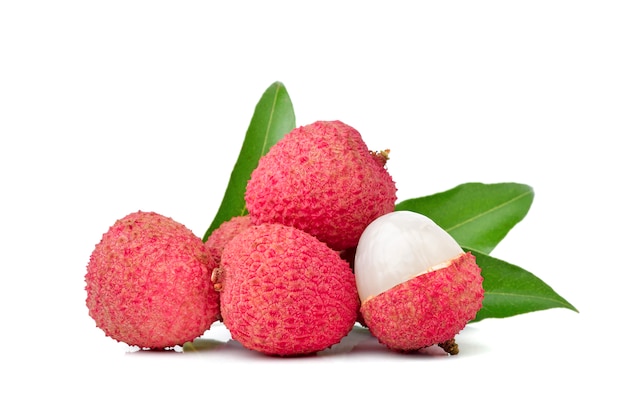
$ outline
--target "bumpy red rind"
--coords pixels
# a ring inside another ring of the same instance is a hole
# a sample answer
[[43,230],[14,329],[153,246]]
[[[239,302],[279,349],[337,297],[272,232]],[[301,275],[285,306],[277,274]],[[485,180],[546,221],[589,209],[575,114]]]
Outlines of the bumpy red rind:
[[368,224],[381,215],[393,211],[396,198],[396,186],[380,158],[370,153],[359,132],[341,121],[317,121],[317,122],[294,129],[273,146],[266,155],[261,158],[247,185],[245,196],[246,205],[254,224],[279,223],[295,227],[310,233],[337,251],[356,246],[360,235]]
[[224,222],[210,234],[205,244],[215,259],[217,264],[219,265],[222,252],[225,246],[232,238],[252,224],[250,216],[246,214],[247,215],[236,216]]
[[222,317],[233,338],[249,349],[269,355],[284,356],[294,356],[314,353],[325,349],[337,343],[350,332],[355,322],[358,305],[358,296],[354,275],[346,261],[341,259],[337,252],[307,233],[292,227],[276,224],[263,224],[248,228],[232,239],[225,247],[222,256],[219,278]]
[[180,223],[156,213],[139,211],[128,215],[114,223],[96,246],[90,257],[85,278],[87,295],[86,302],[90,315],[107,336],[129,345],[152,349],[163,349],[181,345],[202,335],[219,316],[219,296],[214,290],[210,278],[211,271],[217,266],[201,239]]
[[453,339],[480,310],[484,297],[483,280],[480,269],[471,253],[467,252],[453,261],[448,267],[426,273],[394,287],[364,302],[361,307],[363,318],[371,333],[383,344],[394,350],[401,351],[413,351]]

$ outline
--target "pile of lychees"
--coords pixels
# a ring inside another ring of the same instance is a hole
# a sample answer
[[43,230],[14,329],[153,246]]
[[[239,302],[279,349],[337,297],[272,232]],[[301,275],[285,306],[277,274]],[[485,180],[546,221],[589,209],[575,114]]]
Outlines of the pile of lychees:
[[414,351],[437,344],[450,354],[458,352],[454,338],[482,307],[483,293],[481,272],[472,254],[463,251],[453,238],[431,220],[414,212],[394,211],[397,188],[386,167],[388,151],[370,152],[358,131],[341,121],[320,121],[294,129],[282,138],[259,161],[248,182],[245,194],[247,213],[224,222],[204,242],[182,224],[154,212],[135,212],[117,221],[103,236],[90,257],[86,275],[87,307],[97,326],[113,339],[146,349],[163,349],[181,345],[203,335],[217,321],[222,321],[236,341],[249,349],[269,355],[294,356],[315,353],[339,343],[358,324],[367,328],[380,342],[395,351]]

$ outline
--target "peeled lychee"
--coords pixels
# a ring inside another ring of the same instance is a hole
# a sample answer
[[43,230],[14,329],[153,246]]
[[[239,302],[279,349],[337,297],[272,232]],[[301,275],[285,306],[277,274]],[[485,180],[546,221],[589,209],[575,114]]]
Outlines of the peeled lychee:
[[233,238],[225,247],[221,259],[221,267],[215,271],[214,279],[220,291],[221,310],[223,321],[233,338],[249,349],[269,355],[284,356],[294,356],[314,353],[325,349],[337,343],[350,332],[355,322],[359,302],[354,275],[347,262],[341,259],[338,253],[311,235],[296,228],[279,224],[260,224],[246,229]]
[[221,258],[221,254],[226,244],[235,236],[240,232],[252,225],[252,223],[249,215],[242,215],[240,216],[235,216],[224,222],[209,235],[206,242],[207,247],[215,259],[217,264],[219,265]]
[[386,154],[371,153],[357,130],[340,121],[319,121],[294,129],[280,140],[260,160],[247,185],[245,196],[246,205],[254,224],[269,223],[278,223],[295,227],[309,233],[338,251],[356,246],[360,235],[368,224],[381,215],[393,211],[396,198],[395,183],[385,167]]
[[201,239],[180,223],[156,213],[138,211],[116,221],[102,237],[90,257],[85,278],[89,314],[106,335],[118,341],[142,348],[162,349],[181,345],[202,335],[219,316],[219,297],[210,280],[211,273],[216,264]]
[[481,308],[484,295],[481,272],[472,254],[464,251],[448,233],[428,218],[420,214],[407,211],[398,211],[381,216],[366,228],[358,243],[355,259],[355,272],[363,319],[370,331],[380,342],[396,351],[413,351],[433,345],[439,345],[451,354],[456,354],[457,349],[454,338],[476,314]]

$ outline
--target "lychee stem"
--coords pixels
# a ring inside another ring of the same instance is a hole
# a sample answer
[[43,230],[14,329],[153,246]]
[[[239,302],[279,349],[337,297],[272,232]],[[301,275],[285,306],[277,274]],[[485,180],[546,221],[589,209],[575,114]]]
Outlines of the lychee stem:
[[445,352],[451,355],[456,355],[459,353],[459,349],[457,344],[456,343],[454,338],[447,341],[438,344],[438,346],[442,348]]
[[214,286],[215,291],[219,292],[222,290],[223,286],[221,282],[223,274],[223,270],[218,267],[213,269],[210,279]]
[[370,153],[379,163],[382,167],[385,167],[386,163],[389,159],[390,148],[385,150],[381,151],[370,151]]

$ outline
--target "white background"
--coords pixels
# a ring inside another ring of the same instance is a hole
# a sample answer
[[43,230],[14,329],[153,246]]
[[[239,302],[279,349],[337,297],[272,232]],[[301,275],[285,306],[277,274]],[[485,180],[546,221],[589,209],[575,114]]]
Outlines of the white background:
[[[626,136],[626,13],[621,1],[544,1],[390,2],[349,1],[287,2],[163,2],[114,1],[0,2],[0,246],[2,289],[0,293],[2,416],[63,415],[108,416],[242,416],[246,414],[282,416],[421,416],[425,414],[464,416],[590,416],[623,414],[624,339],[623,332],[624,140]],[[137,352],[108,338],[94,324],[85,307],[84,276],[89,254],[114,220],[136,210],[154,211],[172,217],[202,236],[216,213],[257,100],[273,81],[283,81],[293,102],[298,126],[323,119],[340,119],[358,129],[371,149],[391,148],[389,169],[397,183],[399,200],[443,191],[465,182],[519,182],[534,186],[535,200],[528,215],[491,254],[535,273],[581,311],[555,309],[469,325],[458,337],[461,353],[453,358],[433,355],[406,356],[388,352],[364,332],[356,330],[338,346],[322,355],[298,359],[268,358],[240,348],[218,324],[189,352]]]

